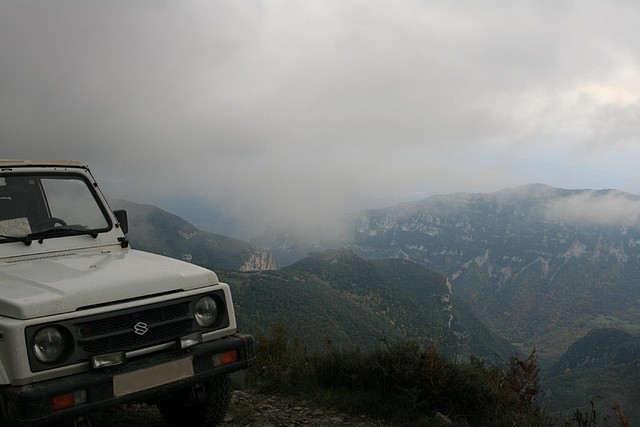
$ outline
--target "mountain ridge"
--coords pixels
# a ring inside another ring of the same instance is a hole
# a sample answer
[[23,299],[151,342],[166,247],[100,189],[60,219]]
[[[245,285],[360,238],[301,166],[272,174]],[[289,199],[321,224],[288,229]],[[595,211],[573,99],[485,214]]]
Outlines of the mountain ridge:
[[461,193],[436,195],[420,200],[383,208],[358,211],[351,214],[345,232],[340,241],[322,241],[319,237],[305,246],[304,240],[285,230],[255,240],[273,251],[276,260],[284,260],[283,265],[305,256],[307,249],[316,251],[331,247],[344,246],[367,260],[390,258],[408,259],[448,277],[456,294],[468,302],[486,323],[513,342],[538,350],[543,361],[558,359],[576,336],[582,336],[592,328],[615,327],[632,331],[640,330],[640,289],[632,278],[640,276],[640,196],[615,190],[563,189],[541,184],[530,184],[488,193]]
[[110,199],[110,205],[115,209],[126,209],[129,221],[129,230],[128,237],[133,247],[139,249],[164,255],[194,263],[214,270],[219,269],[235,269],[240,271],[275,270],[276,266],[270,251],[253,244],[223,235],[203,231],[178,216],[151,205],[145,205],[118,199]]
[[[352,223],[352,239],[348,247],[366,258],[396,257],[410,259],[446,275],[459,295],[471,303],[485,321],[515,342],[524,341],[551,357],[557,357],[567,348],[570,337],[603,325],[597,321],[608,317],[612,324],[640,323],[639,312],[630,300],[640,299],[640,292],[632,280],[640,271],[640,230],[637,214],[640,210],[637,196],[615,191],[565,190],[538,184],[512,188],[493,193],[464,193],[434,197],[385,209],[365,212]],[[635,208],[633,212],[608,209],[614,204]],[[607,209],[618,218],[606,217]]]

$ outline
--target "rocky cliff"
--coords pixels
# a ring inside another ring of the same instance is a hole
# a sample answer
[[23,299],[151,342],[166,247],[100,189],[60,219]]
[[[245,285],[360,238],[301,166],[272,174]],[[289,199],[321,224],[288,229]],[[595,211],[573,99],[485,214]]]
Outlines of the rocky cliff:
[[254,247],[253,251],[239,268],[238,270],[243,272],[258,271],[262,271],[275,270],[276,266],[270,251],[258,247]]

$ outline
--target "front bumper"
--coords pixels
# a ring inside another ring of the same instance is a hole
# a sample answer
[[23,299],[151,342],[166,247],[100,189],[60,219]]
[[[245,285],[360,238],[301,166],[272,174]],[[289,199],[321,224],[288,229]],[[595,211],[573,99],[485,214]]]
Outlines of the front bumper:
[[[10,425],[21,426],[34,426],[48,424],[62,419],[75,417],[133,401],[151,401],[178,390],[187,388],[217,376],[244,369],[255,363],[255,346],[253,336],[245,334],[236,334],[231,336],[200,344],[185,350],[147,356],[132,360],[116,367],[89,371],[67,377],[21,386],[7,386],[0,390],[0,398],[5,416]],[[72,395],[79,392],[86,396],[86,402],[67,408],[54,410],[52,399],[56,396]],[[221,356],[237,350],[237,357],[226,359]]]

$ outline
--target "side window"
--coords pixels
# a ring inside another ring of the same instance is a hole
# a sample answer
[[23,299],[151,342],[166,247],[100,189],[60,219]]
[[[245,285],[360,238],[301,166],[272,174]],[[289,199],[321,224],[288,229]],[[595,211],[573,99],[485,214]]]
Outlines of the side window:
[[0,177],[0,234],[7,235],[25,235],[31,232],[28,216],[30,211],[30,200],[23,181],[10,182],[4,177]]

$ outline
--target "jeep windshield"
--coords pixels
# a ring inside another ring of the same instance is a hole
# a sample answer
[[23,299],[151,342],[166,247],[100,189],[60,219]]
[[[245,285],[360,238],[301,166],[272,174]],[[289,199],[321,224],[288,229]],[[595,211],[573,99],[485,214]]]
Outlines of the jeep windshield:
[[95,237],[101,232],[110,230],[111,223],[90,185],[82,176],[74,174],[44,174],[40,175],[24,174],[0,174],[0,243],[20,241],[28,245],[33,241],[41,242],[45,239],[85,234]]

